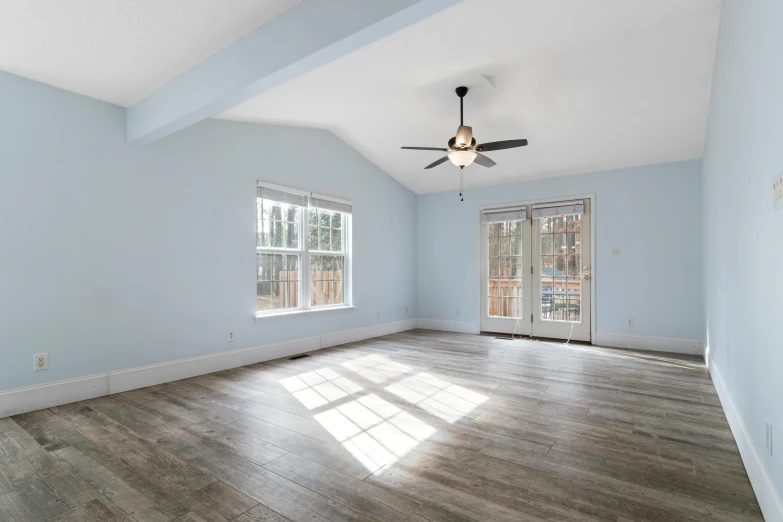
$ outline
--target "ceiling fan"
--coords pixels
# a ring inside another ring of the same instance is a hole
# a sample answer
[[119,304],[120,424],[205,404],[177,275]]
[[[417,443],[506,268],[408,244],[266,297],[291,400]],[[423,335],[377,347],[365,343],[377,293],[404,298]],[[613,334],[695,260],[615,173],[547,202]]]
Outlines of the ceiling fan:
[[460,196],[462,196],[462,169],[474,162],[484,167],[493,167],[497,163],[482,153],[520,147],[528,145],[528,139],[507,140],[485,143],[477,145],[472,133],[472,127],[464,125],[464,116],[463,101],[468,91],[467,87],[461,86],[456,89],[456,93],[460,100],[460,125],[455,136],[448,141],[448,148],[418,147],[401,147],[402,149],[436,151],[447,152],[445,156],[425,167],[425,169],[430,169],[448,161],[461,169]]

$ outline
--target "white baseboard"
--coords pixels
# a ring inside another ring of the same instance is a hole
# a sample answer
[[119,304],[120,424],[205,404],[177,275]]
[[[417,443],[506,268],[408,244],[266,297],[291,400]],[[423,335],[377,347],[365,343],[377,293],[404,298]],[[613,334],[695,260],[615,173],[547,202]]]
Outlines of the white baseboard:
[[347,330],[321,336],[321,348],[325,348],[376,337],[387,335],[417,328],[417,319],[410,319],[397,322],[370,326],[351,330]]
[[783,503],[771,477],[765,466],[761,456],[748,432],[746,427],[734,404],[730,394],[722,378],[719,370],[715,365],[713,360],[709,359],[708,363],[710,374],[737,445],[745,467],[765,520],[769,522],[783,522]]
[[106,395],[109,389],[108,374],[100,374],[39,385],[20,388],[0,392],[0,418],[45,408],[52,407]]
[[0,392],[0,418],[121,392],[155,385],[205,374],[308,352],[342,344],[417,328],[417,320],[411,319],[402,321],[377,325],[235,351],[225,352],[78,378]]
[[444,331],[463,333],[469,333],[476,334],[480,333],[480,326],[476,323],[455,321],[428,319],[418,319],[418,328],[424,329]]
[[690,339],[650,337],[602,333],[593,333],[593,345],[651,351],[687,354],[704,356],[704,342]]
[[205,374],[293,355],[301,353],[321,349],[320,336],[308,338],[258,347],[191,358],[113,372],[108,373],[109,394],[114,394]]

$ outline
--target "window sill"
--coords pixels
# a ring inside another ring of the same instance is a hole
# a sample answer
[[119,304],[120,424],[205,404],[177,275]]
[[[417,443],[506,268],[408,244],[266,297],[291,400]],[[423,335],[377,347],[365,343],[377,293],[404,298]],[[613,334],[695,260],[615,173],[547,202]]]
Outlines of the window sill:
[[271,313],[261,314],[257,314],[254,319],[255,322],[262,322],[267,320],[276,318],[297,316],[316,315],[331,313],[355,309],[357,306],[333,306],[325,308],[320,308],[301,310],[297,310]]

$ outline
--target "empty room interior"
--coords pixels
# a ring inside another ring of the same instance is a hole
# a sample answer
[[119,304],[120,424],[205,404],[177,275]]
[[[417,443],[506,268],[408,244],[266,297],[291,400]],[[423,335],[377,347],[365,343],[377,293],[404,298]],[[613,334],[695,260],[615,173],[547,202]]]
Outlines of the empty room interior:
[[783,0],[3,0],[0,11],[0,521],[257,522],[783,521],[783,268]]

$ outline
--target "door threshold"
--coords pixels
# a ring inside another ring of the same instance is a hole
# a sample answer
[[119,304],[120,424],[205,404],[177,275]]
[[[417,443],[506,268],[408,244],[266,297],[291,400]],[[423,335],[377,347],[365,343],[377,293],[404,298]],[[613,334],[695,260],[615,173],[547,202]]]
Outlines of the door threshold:
[[[554,343],[565,343],[567,339],[540,337],[518,334],[514,334],[513,340],[519,340],[543,342]],[[506,340],[512,340],[512,334],[483,331],[481,331],[479,335],[493,337],[497,339]],[[589,341],[571,340],[568,344],[576,344],[589,346],[593,344]]]

